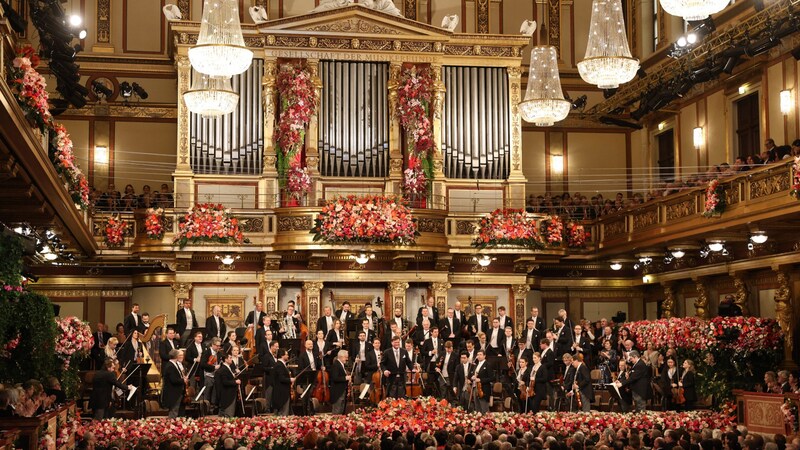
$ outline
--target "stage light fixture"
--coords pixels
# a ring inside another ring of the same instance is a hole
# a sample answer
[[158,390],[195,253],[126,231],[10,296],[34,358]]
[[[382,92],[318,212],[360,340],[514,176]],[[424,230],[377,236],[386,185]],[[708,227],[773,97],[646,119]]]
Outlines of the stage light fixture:
[[671,254],[674,258],[679,259],[683,258],[685,256],[685,252],[682,250],[674,250],[670,252],[672,253]]
[[623,120],[608,116],[601,116],[599,119],[600,122],[605,124],[612,125],[639,130],[640,130],[644,127],[641,125],[636,123]]
[[720,242],[712,242],[708,244],[708,249],[713,252],[719,252],[723,250],[724,248],[724,243]]
[[135,94],[140,98],[143,100],[148,98],[148,94],[145,89],[141,87],[142,86],[135,82],[133,83],[132,84],[132,89]]
[[57,259],[58,257],[59,256],[55,253],[51,253],[44,254],[44,258],[49,261],[53,261]]
[[92,80],[92,88],[94,92],[98,97],[102,96],[108,99],[113,95],[113,90],[109,89],[105,84],[98,80]]
[[617,262],[613,262],[610,264],[610,268],[615,271],[617,271],[621,270],[623,266],[621,263]]
[[579,97],[571,103],[571,108],[575,110],[579,109],[581,110],[585,108],[587,103],[587,95],[582,95]]
[[133,94],[133,88],[130,83],[126,82],[128,81],[123,81],[119,86],[120,93],[122,97],[126,99],[131,97]]
[[75,27],[80,27],[82,24],[82,17],[76,14],[72,14],[69,18],[69,22],[70,26]]
[[762,232],[755,232],[757,233],[753,233],[750,237],[750,241],[751,241],[755,244],[763,244],[768,240],[768,236],[766,233]]

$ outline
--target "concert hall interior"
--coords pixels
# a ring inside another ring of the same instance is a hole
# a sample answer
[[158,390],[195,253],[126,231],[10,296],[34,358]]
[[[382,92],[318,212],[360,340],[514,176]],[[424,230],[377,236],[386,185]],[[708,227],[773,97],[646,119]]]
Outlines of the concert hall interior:
[[0,448],[189,448],[286,447],[413,448],[544,447],[608,450],[647,448],[800,450],[800,372],[797,328],[800,276],[800,0],[0,0],[0,399]]

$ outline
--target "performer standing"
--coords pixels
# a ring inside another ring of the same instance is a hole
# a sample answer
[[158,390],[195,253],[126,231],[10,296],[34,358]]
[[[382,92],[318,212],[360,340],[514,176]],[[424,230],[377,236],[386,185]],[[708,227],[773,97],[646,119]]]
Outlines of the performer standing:
[[316,383],[318,370],[323,370],[322,365],[322,360],[320,356],[315,350],[314,342],[310,340],[306,340],[304,346],[304,351],[300,353],[298,368],[301,372],[306,371],[298,383],[307,394],[302,398],[303,402],[303,407],[306,415],[312,415],[314,411],[313,406],[311,393],[314,389]]
[[573,366],[575,369],[575,378],[573,386],[575,393],[580,392],[581,396],[580,408],[585,412],[589,412],[591,408],[591,401],[594,397],[591,379],[590,371],[587,365],[581,361],[580,356],[573,359]]
[[179,344],[175,341],[176,334],[175,329],[171,327],[168,327],[165,336],[164,340],[160,343],[159,350],[159,354],[161,361],[161,372],[163,373],[165,368],[168,363],[169,365],[170,355],[171,351],[179,348]]
[[125,317],[124,322],[124,332],[126,336],[131,334],[132,330],[136,330],[143,333],[144,327],[142,318],[139,312],[140,308],[137,302],[132,305],[131,313]]
[[124,367],[129,364],[133,364],[142,360],[143,356],[143,345],[139,338],[139,333],[137,330],[133,330],[130,337],[123,345],[118,354],[118,359],[122,367]]
[[678,384],[679,387],[683,388],[684,394],[685,402],[681,409],[685,411],[690,411],[694,410],[697,399],[695,372],[695,367],[692,360],[684,360],[682,367],[683,367],[684,371]]
[[275,409],[278,416],[287,416],[290,414],[291,398],[291,391],[295,378],[292,377],[287,365],[289,358],[288,353],[286,349],[278,349],[278,360],[273,370],[274,385],[272,395],[273,408]]
[[323,332],[323,336],[327,335],[328,331],[333,328],[333,324],[334,318],[330,306],[325,306],[323,310],[323,316],[318,319],[317,324],[317,330]]
[[446,317],[442,319],[439,325],[440,331],[440,336],[447,341],[453,342],[454,346],[458,347],[461,331],[461,323],[455,316],[455,312],[453,308],[448,308],[446,312]]
[[263,311],[263,302],[257,301],[255,304],[255,310],[248,313],[245,323],[247,327],[253,326],[258,327],[261,323],[262,317],[266,315]]
[[629,354],[632,364],[629,376],[624,382],[616,381],[617,387],[630,387],[635,410],[637,412],[645,411],[650,381],[650,369],[641,361],[640,356],[637,350],[632,350]]
[[325,365],[329,365],[336,358],[337,352],[342,350],[344,347],[344,335],[341,329],[343,323],[339,320],[334,321],[333,329],[329,331],[326,337],[326,343],[325,352],[328,356],[328,360]]
[[117,376],[112,370],[114,363],[111,359],[105,360],[101,370],[96,371],[94,377],[92,384],[92,390],[90,400],[90,405],[94,413],[93,418],[97,420],[107,419],[112,417],[114,413],[112,401],[112,389],[115,387],[121,389],[133,389],[133,386],[127,386],[117,380]]
[[524,413],[528,412],[532,409],[533,399],[529,396],[523,401],[521,393],[525,392],[527,396],[527,391],[529,386],[532,373],[532,368],[528,366],[528,358],[521,358],[518,362],[519,367],[516,373],[515,393],[520,400],[519,403],[519,412]]
[[198,322],[197,317],[194,311],[191,307],[191,300],[187,298],[183,302],[183,308],[179,309],[176,314],[176,332],[180,335],[181,343],[185,345],[189,339],[193,329],[198,327]]
[[351,378],[346,369],[345,364],[348,359],[348,353],[345,349],[338,352],[336,360],[330,366],[330,393],[332,405],[332,414],[344,414],[346,407],[346,400],[348,388]]
[[405,378],[406,371],[412,372],[413,368],[410,357],[405,350],[401,348],[401,337],[392,337],[391,348],[384,351],[381,361],[381,368],[386,381],[387,397],[400,398],[405,397]]
[[214,375],[214,388],[218,401],[219,417],[234,417],[236,408],[236,401],[240,395],[239,388],[241,380],[236,378],[232,364],[232,355],[219,352],[217,355],[222,363],[216,371]]
[[271,409],[273,403],[272,399],[274,391],[274,369],[277,363],[278,356],[277,355],[279,345],[278,341],[271,341],[269,349],[264,355],[264,359],[260,357],[260,359],[264,373],[263,381],[264,385],[264,397],[266,401],[267,408]]
[[[489,365],[485,359],[486,355],[483,350],[478,350],[477,355],[477,364],[474,372],[472,376],[474,394],[473,395],[476,402],[476,408],[478,412],[485,413],[489,412],[489,400],[492,390],[491,382],[494,377],[494,375],[490,369]],[[478,387],[478,382],[480,385],[480,393]]]
[[205,390],[203,398],[213,404],[215,403],[214,389],[215,383],[215,373],[219,368],[221,363],[218,359],[218,354],[220,347],[220,339],[215,337],[211,341],[211,345],[207,347],[201,356],[199,366],[203,371],[203,383]]
[[542,362],[541,356],[538,352],[534,353],[532,358],[533,364],[530,378],[534,381],[534,394],[529,412],[537,413],[540,409],[541,402],[546,399],[547,393],[547,388],[550,377],[547,367]]
[[215,305],[212,309],[212,315],[206,319],[205,329],[206,333],[206,340],[209,340],[215,337],[221,340],[226,338],[226,334],[227,328],[224,320],[221,316],[221,308],[219,305]]
[[469,360],[469,354],[464,350],[460,355],[460,362],[455,371],[453,392],[456,396],[461,406],[466,410],[468,409],[471,392],[471,383],[470,381],[474,372],[473,367]]
[[444,345],[444,354],[441,358],[436,368],[436,372],[440,375],[438,381],[441,396],[447,399],[450,398],[449,392],[458,364],[458,359],[457,355],[454,351],[454,343],[448,340]]
[[169,410],[168,417],[173,419],[183,414],[183,401],[188,379],[183,366],[184,358],[184,350],[172,350],[169,355],[170,359],[162,375],[162,404]]

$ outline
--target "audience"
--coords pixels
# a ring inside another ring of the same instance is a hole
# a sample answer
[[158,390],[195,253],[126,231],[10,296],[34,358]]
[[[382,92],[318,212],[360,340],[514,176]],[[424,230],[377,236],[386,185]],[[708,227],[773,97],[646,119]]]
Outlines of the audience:
[[126,185],[124,189],[124,194],[116,191],[113,183],[109,183],[106,192],[101,192],[94,187],[90,187],[90,201],[94,208],[99,211],[118,212],[130,212],[137,209],[158,208],[166,208],[174,206],[174,197],[167,183],[161,184],[160,190],[152,191],[149,185],[142,186],[142,194],[137,195],[134,186],[130,184]]

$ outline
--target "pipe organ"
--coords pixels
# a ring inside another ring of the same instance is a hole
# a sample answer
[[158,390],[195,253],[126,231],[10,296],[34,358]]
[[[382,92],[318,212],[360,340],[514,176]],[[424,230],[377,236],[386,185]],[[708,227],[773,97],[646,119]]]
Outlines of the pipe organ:
[[354,177],[384,177],[388,174],[389,154],[389,114],[387,85],[389,68],[387,63],[323,61],[320,64],[320,76],[322,83],[319,117],[319,130],[320,172],[323,176]]
[[452,178],[493,179],[506,179],[509,174],[510,148],[510,111],[508,89],[508,77],[505,68],[482,67],[445,66],[443,70],[443,79],[446,89],[442,117],[442,138],[441,147],[444,159],[444,171],[446,176]]
[[194,173],[221,175],[259,175],[262,171],[262,165],[264,142],[264,115],[262,107],[261,82],[264,71],[264,61],[255,58],[250,68],[243,73],[232,77],[232,89],[240,95],[237,107],[233,113],[217,118],[206,118],[190,113],[190,134],[191,166]]

